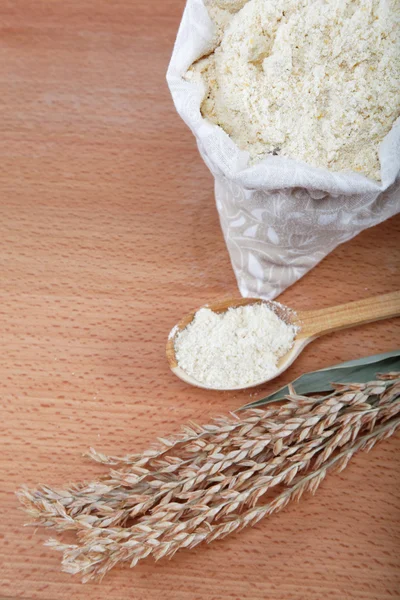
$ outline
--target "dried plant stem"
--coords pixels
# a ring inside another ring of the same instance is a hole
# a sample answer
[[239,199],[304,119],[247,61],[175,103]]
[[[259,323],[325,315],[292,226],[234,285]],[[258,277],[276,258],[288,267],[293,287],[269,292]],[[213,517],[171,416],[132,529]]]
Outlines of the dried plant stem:
[[[88,456],[97,462],[108,465],[112,465],[125,464],[125,465],[142,467],[161,457],[166,453],[185,444],[200,442],[200,447],[204,446],[210,439],[213,446],[223,445],[226,441],[230,442],[235,431],[243,429],[244,423],[233,413],[234,421],[228,419],[224,416],[215,419],[213,424],[202,426],[192,423],[191,427],[187,426],[183,428],[184,433],[168,437],[159,438],[159,445],[140,454],[132,454],[121,457],[111,456],[107,456],[91,448],[88,454]],[[296,412],[298,407],[294,406],[290,408],[286,405],[272,407],[267,410],[256,410],[252,411],[252,416],[246,421],[245,425],[247,433],[258,426],[260,422],[266,419],[280,419],[289,417]],[[198,451],[195,444],[192,451]]]
[[[182,435],[160,440],[160,445],[142,454],[123,457],[107,457],[92,450],[90,456],[101,463],[121,466],[98,481],[74,485],[67,489],[56,490],[44,485],[33,491],[24,488],[18,492],[20,500],[36,523],[58,529],[73,529],[77,531],[78,545],[65,545],[53,540],[50,544],[64,553],[63,568],[71,573],[82,573],[86,579],[96,576],[101,577],[118,562],[130,561],[132,565],[151,554],[156,558],[171,556],[180,548],[191,547],[205,540],[209,541],[256,522],[264,516],[282,508],[291,500],[298,498],[307,490],[314,492],[330,469],[345,467],[355,452],[363,447],[370,448],[379,440],[389,436],[398,427],[400,419],[400,381],[398,374],[366,384],[336,385],[334,392],[324,397],[301,397],[291,390],[284,405],[248,411],[226,418],[220,417],[211,425],[201,426],[191,425]],[[258,505],[262,497],[269,501]]]
[[[239,516],[235,515],[228,520],[211,526],[209,519],[210,514],[202,516],[198,523],[194,519],[185,523],[185,527],[177,528],[166,533],[168,522],[160,521],[160,527],[138,529],[136,539],[122,537],[114,542],[111,537],[100,538],[93,529],[85,536],[84,545],[78,546],[66,546],[54,540],[49,543],[53,548],[63,551],[63,570],[71,574],[82,573],[89,579],[93,573],[101,577],[118,562],[130,561],[132,565],[151,554],[157,559],[166,556],[172,556],[178,549],[186,547],[191,548],[203,541],[211,541],[225,536],[248,525],[253,525],[266,516],[284,508],[293,499],[299,500],[306,491],[314,493],[329,471],[336,467],[342,471],[353,455],[362,448],[371,449],[377,442],[390,436],[400,425],[400,417],[364,435],[341,451],[320,468],[302,477],[269,503],[249,510]],[[211,509],[211,520],[214,516],[215,509]],[[103,546],[104,541],[108,542]]]
[[[368,404],[366,409],[360,404],[356,412],[345,412],[329,429],[318,428],[319,437],[313,436],[313,429],[319,423],[317,414],[296,421],[308,423],[308,434],[298,444],[280,446],[280,454],[275,455],[272,451],[259,462],[250,459],[246,450],[234,451],[227,455],[211,455],[208,462],[196,471],[193,465],[186,466],[186,461],[166,466],[158,471],[145,474],[157,478],[150,482],[138,484],[125,489],[115,484],[115,478],[111,482],[88,486],[82,490],[55,491],[43,486],[36,494],[38,500],[46,500],[48,511],[42,506],[38,515],[47,526],[51,519],[62,529],[91,526],[105,527],[124,524],[128,519],[142,515],[154,507],[153,520],[157,518],[157,510],[162,512],[169,511],[169,500],[173,497],[188,501],[183,505],[174,505],[178,517],[193,504],[208,503],[212,497],[229,487],[241,492],[233,503],[232,492],[226,502],[227,510],[234,504],[238,509],[250,500],[252,504],[269,489],[281,483],[288,483],[301,471],[307,468],[309,461],[319,453],[316,464],[320,464],[330,456],[337,446],[343,445],[363,425],[375,420],[380,412],[383,416],[388,409],[384,404],[372,409]],[[183,468],[176,479],[161,480],[159,475],[176,472],[183,462]],[[285,438],[269,436],[271,445]],[[213,482],[214,473],[219,474],[211,489],[204,486]],[[392,414],[394,409],[400,410],[399,402],[390,407]],[[257,485],[252,484],[255,474],[259,475]],[[200,491],[191,498],[190,491],[194,489]],[[277,427],[278,437],[283,433],[282,427]],[[96,515],[89,518],[85,516],[95,511]],[[221,480],[222,472],[228,475]],[[293,429],[288,429],[293,439]],[[152,488],[153,481],[158,485]],[[128,476],[125,484],[129,486]],[[233,472],[228,471],[234,466]]]

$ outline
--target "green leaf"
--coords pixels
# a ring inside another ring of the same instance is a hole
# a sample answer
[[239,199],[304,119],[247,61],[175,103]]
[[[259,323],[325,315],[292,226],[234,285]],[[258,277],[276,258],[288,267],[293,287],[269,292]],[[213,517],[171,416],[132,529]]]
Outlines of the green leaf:
[[[335,365],[331,367],[308,373],[301,376],[292,382],[293,387],[298,394],[318,393],[332,391],[331,383],[365,383],[376,379],[377,374],[382,373],[387,373],[393,371],[400,371],[400,350],[395,350],[391,352],[362,358]],[[268,396],[243,406],[240,410],[247,408],[256,408],[277,400],[283,399],[289,392],[288,386],[285,386]]]

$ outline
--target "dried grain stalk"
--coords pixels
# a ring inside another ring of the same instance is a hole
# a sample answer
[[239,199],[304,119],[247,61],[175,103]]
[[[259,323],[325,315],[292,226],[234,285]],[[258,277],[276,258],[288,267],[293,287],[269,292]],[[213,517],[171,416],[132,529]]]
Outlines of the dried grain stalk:
[[283,508],[293,499],[299,499],[305,491],[315,491],[330,470],[343,470],[356,452],[361,449],[370,450],[377,441],[390,437],[400,424],[400,373],[394,372],[368,383],[335,384],[332,392],[324,397],[299,395],[290,387],[285,404],[245,410],[237,415],[217,418],[212,424],[201,426],[191,424],[181,435],[161,439],[157,446],[143,453],[121,457],[108,457],[91,449],[90,456],[101,463],[118,467],[97,481],[74,485],[62,490],[42,485],[35,490],[24,488],[18,492],[19,499],[36,524],[61,530],[70,529],[77,531],[77,544],[63,544],[56,540],[49,540],[49,545],[63,552],[62,568],[69,573],[80,573],[84,580],[102,576],[118,563],[128,561],[132,566],[150,554],[156,559],[174,554],[181,548],[192,547],[203,541],[211,541],[259,521],[263,517]]

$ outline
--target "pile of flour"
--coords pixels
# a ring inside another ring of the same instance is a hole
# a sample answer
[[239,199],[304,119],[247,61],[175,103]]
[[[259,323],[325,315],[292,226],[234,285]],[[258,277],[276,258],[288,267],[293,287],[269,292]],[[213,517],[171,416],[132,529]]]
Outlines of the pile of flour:
[[199,382],[214,388],[226,389],[232,387],[240,387],[259,382],[273,376],[276,372],[278,360],[292,347],[297,329],[295,326],[285,323],[265,304],[261,303],[232,309],[219,315],[208,308],[199,309],[192,322],[181,332],[176,337],[174,345],[178,365]]
[[186,78],[204,81],[207,88],[201,110],[203,115],[224,129],[242,150],[248,150],[254,163],[273,153],[299,160],[314,166],[336,170],[351,170],[360,172],[376,180],[380,180],[379,145],[400,113],[400,0],[205,0],[216,30],[214,52],[193,64]]

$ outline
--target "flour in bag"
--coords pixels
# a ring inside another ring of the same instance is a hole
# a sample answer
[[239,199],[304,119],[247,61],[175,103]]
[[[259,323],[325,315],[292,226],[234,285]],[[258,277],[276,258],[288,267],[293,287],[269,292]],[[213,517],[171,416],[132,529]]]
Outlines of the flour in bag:
[[189,79],[201,79],[206,85],[206,94],[201,108],[203,115],[223,128],[241,149],[249,152],[254,162],[272,154],[277,154],[336,171],[349,170],[360,172],[376,180],[380,179],[379,145],[400,113],[400,0],[248,0],[205,0],[210,16],[216,24],[215,51],[194,64],[187,75]]

